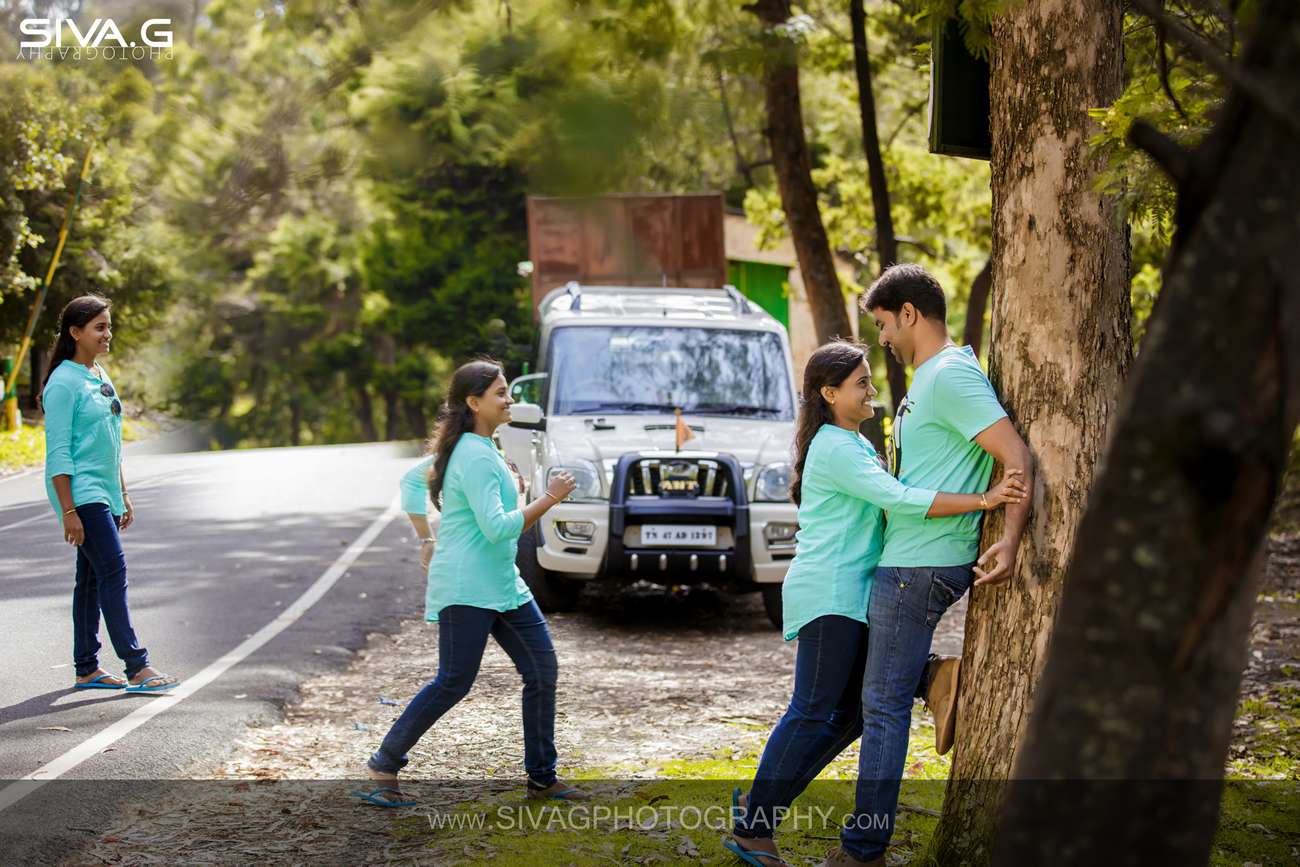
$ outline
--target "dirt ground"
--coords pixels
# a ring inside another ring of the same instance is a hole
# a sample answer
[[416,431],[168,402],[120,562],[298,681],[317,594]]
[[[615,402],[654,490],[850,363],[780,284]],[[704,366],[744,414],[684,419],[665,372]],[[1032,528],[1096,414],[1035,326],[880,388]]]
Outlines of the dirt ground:
[[[561,667],[555,737],[562,767],[632,779],[656,777],[666,763],[710,757],[731,743],[736,753],[756,749],[785,708],[791,687],[795,646],[770,627],[757,594],[733,595],[704,591],[676,597],[657,592],[584,597],[576,612],[548,616]],[[436,626],[415,619],[390,636],[375,636],[349,670],[305,683],[301,704],[290,708],[283,724],[254,730],[211,776],[226,779],[273,778],[324,779],[356,775],[401,708],[380,701],[406,701],[437,671]],[[521,780],[519,677],[508,657],[491,641],[473,690],[416,748],[404,778]],[[937,631],[939,652],[959,652],[964,603],[947,615]]]
[[[586,596],[576,612],[549,617],[560,661],[557,738],[562,775],[631,780],[677,775],[724,776],[728,762],[754,757],[788,700],[795,652],[767,622],[759,597],[696,592],[676,597],[658,593]],[[436,626],[412,619],[390,635],[374,635],[348,669],[304,682],[299,703],[288,708],[281,724],[251,728],[216,766],[193,767],[185,778],[232,781],[233,786],[165,798],[138,808],[68,863],[228,863],[271,858],[278,863],[445,863],[449,853],[432,854],[417,842],[403,843],[393,812],[363,808],[342,795],[339,783],[306,784],[296,797],[260,794],[257,780],[333,781],[355,779],[402,706],[436,672]],[[518,676],[506,655],[491,642],[475,687],[414,749],[404,786],[427,806],[458,802],[457,781],[484,781],[501,793],[517,790],[522,779]],[[1252,651],[1242,696],[1275,707],[1277,695],[1294,696],[1300,669],[1300,630],[1296,616],[1300,593],[1300,535],[1274,538],[1252,633]],[[1277,734],[1275,715],[1241,713],[1234,736],[1232,761],[1252,759],[1250,752]],[[965,600],[947,614],[936,632],[936,652],[960,653]],[[851,777],[857,747],[851,747],[832,770]],[[932,755],[926,772],[942,778],[947,762]],[[465,851],[465,860],[495,860],[490,851]],[[1267,774],[1267,769],[1230,763],[1228,770]],[[1284,755],[1296,745],[1288,740],[1279,748]],[[1292,761],[1280,773],[1295,774]]]

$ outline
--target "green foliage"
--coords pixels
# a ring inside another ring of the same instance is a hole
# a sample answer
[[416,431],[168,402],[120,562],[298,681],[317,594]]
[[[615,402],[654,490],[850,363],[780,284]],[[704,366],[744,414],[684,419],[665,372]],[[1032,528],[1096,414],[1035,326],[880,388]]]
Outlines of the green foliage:
[[0,476],[40,465],[44,459],[45,451],[44,429],[40,426],[27,425],[15,431],[0,431]]
[[[1096,187],[1116,197],[1131,228],[1133,335],[1136,346],[1145,332],[1145,322],[1160,288],[1161,269],[1172,238],[1177,194],[1168,176],[1149,157],[1127,141],[1132,122],[1142,119],[1185,148],[1195,148],[1209,132],[1226,94],[1225,82],[1186,48],[1170,40],[1162,45],[1157,27],[1140,13],[1125,16],[1125,89],[1113,105],[1091,112],[1101,130],[1092,140],[1093,151],[1103,157],[1107,166],[1096,180]],[[1221,51],[1230,60],[1239,50],[1238,38],[1253,13],[1254,3],[1233,4],[1235,15],[1193,4],[1166,4],[1166,14],[1187,28],[1213,50]]]
[[[846,8],[839,0],[807,0],[781,34],[765,34],[742,0],[464,0],[424,3],[372,0],[364,4],[214,0],[193,23],[189,3],[167,9],[178,22],[174,59],[136,63],[10,63],[0,67],[0,341],[15,341],[50,256],[85,148],[95,141],[96,154],[59,273],[38,328],[37,350],[48,347],[57,311],[70,296],[95,288],[113,296],[124,388],[183,416],[213,420],[221,443],[248,445],[425,436],[448,369],[468,357],[491,353],[516,370],[532,356],[529,289],[515,268],[527,255],[525,195],[720,189],[775,241],[786,229],[770,168],[760,74],[764,50],[797,50],[814,176],[832,246],[856,267],[852,283],[861,288],[879,271]],[[866,5],[874,94],[901,258],[931,268],[950,292],[950,330],[962,328],[969,285],[987,259],[990,237],[988,164],[930,155],[925,144],[929,37],[937,23],[956,16],[972,51],[986,51],[990,23],[1006,0],[870,0]],[[1157,170],[1124,142],[1132,119],[1144,116],[1187,144],[1204,135],[1223,87],[1180,49],[1169,48],[1171,101],[1156,71],[1157,42],[1152,28],[1136,16],[1126,21],[1127,90],[1117,104],[1096,114],[1107,171],[1098,183],[1121,197],[1132,222],[1135,334],[1154,302],[1172,227],[1173,191]],[[1231,49],[1233,36],[1205,15],[1176,6],[1169,11]]]

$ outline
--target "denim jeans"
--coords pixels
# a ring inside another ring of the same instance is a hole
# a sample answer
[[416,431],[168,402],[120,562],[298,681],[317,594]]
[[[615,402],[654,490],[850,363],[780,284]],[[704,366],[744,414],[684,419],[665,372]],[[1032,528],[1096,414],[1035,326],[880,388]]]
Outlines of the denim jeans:
[[101,647],[98,635],[101,610],[115,653],[125,664],[125,673],[128,679],[149,665],[147,649],[140,646],[130,620],[127,599],[127,576],[125,556],[121,546],[118,528],[120,517],[112,515],[108,504],[93,503],[76,507],[76,511],[84,529],[84,541],[77,549],[75,581],[73,597],[74,664],[77,677],[89,675],[99,668],[98,653]]
[[863,623],[838,615],[825,615],[807,623],[798,633],[793,694],[786,712],[775,727],[765,747],[750,791],[746,812],[736,817],[734,835],[746,838],[771,837],[791,803],[832,759],[859,737],[862,729],[861,687],[868,646],[868,627]]
[[490,634],[513,661],[523,680],[522,702],[525,768],[529,778],[543,788],[555,782],[556,751],[554,745],[555,698],[558,670],[557,659],[544,617],[534,600],[518,608],[504,612],[464,605],[449,605],[439,612],[439,666],[437,676],[412,699],[370,759],[369,767],[378,772],[397,773],[409,762],[408,752],[430,727],[468,693],[476,678]]
[[848,854],[868,862],[883,855],[893,831],[900,786],[907,754],[913,699],[921,690],[935,626],[946,610],[972,585],[972,564],[958,567],[925,568],[879,567],[876,572],[869,604],[870,633],[863,689],[864,724],[860,751],[855,813],[841,832],[841,844]]

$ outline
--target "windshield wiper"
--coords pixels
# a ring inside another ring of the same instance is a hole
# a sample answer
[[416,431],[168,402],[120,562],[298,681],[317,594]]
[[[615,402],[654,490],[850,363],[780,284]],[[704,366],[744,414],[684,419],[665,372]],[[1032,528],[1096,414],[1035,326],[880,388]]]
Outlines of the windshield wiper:
[[570,409],[570,414],[585,414],[593,412],[613,411],[642,412],[659,412],[672,413],[677,407],[672,404],[645,402],[603,401],[590,403],[578,404]]
[[737,404],[711,403],[698,405],[689,410],[696,413],[717,414],[753,415],[764,414],[776,414],[782,411],[780,407],[758,406]]

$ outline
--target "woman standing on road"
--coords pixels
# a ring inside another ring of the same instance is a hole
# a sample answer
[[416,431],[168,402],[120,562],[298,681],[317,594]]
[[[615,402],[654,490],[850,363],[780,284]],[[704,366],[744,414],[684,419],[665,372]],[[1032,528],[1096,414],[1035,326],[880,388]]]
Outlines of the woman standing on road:
[[[126,490],[121,461],[121,401],[97,357],[109,353],[112,334],[110,301],[97,295],[85,295],[70,301],[60,315],[59,334],[42,392],[46,439],[45,475],[48,498],[61,519],[65,541],[77,547],[73,609],[75,684],[76,689],[124,689],[129,692],[155,692],[175,686],[177,679],[154,670],[132,627],[128,608],[126,563],[119,535],[134,522],[134,511]],[[99,621],[101,611],[115,652],[125,665],[125,680],[102,670],[98,665]]]
[[[409,761],[407,753],[427,730],[470,691],[490,634],[510,657],[523,678],[524,761],[530,798],[577,799],[585,795],[557,780],[553,737],[558,663],[545,620],[515,565],[518,537],[573,490],[576,483],[567,473],[556,474],[541,497],[520,509],[515,479],[491,438],[497,427],[509,421],[512,402],[501,366],[492,362],[476,360],[455,370],[434,438],[434,454],[409,471],[403,483],[403,506],[420,532],[425,498],[412,490],[411,477],[432,461],[427,490],[442,512],[438,541],[428,569],[426,620],[440,622],[438,675],[413,698],[367,763],[370,778],[385,785],[354,795],[381,807],[413,806],[415,802],[404,799],[397,785],[397,774]],[[424,551],[433,543],[421,540]]]
[[[905,487],[882,468],[870,442],[859,433],[860,424],[873,416],[874,389],[864,347],[835,341],[818,349],[807,362],[795,438],[795,469],[791,487],[792,500],[799,506],[797,552],[783,583],[784,639],[798,638],[793,694],[789,706],[767,742],[748,797],[733,793],[734,829],[724,846],[752,865],[783,864],[772,836],[783,812],[832,759],[861,735],[863,725],[861,699],[867,648],[867,612],[871,582],[883,545],[883,511],[938,517],[990,509],[1023,498],[1023,484],[1011,476],[986,494],[951,494]],[[924,697],[929,683],[918,684],[918,697]]]

